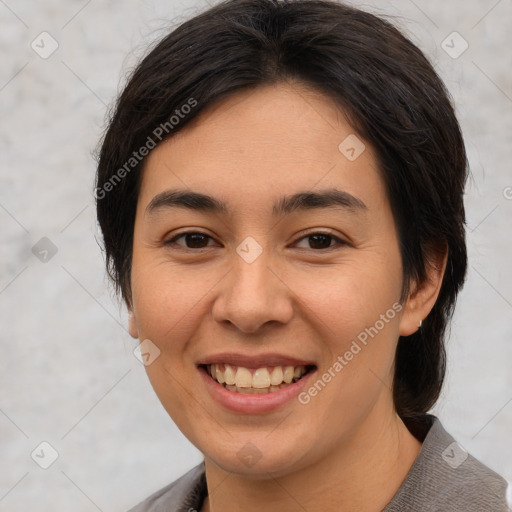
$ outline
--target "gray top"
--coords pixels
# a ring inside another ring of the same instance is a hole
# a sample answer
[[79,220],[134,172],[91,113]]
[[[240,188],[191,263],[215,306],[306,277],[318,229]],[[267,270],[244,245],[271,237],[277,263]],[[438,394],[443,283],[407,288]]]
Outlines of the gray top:
[[[499,475],[470,455],[446,432],[438,418],[432,415],[425,415],[419,423],[406,425],[423,444],[419,454],[398,491],[382,512],[510,512],[506,499],[507,482]],[[207,494],[204,461],[177,480],[152,495],[128,512],[191,512],[200,511],[203,501]]]

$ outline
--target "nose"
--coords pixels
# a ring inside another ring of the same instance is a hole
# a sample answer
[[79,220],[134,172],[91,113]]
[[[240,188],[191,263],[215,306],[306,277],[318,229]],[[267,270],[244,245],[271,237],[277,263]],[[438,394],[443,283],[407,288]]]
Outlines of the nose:
[[233,268],[221,282],[218,295],[213,305],[212,312],[214,320],[220,323],[232,325],[244,333],[251,334],[258,332],[269,324],[286,324],[293,318],[293,295],[289,286],[280,275],[279,269],[273,264],[269,249],[265,249],[254,261],[246,260],[234,251],[233,258]]

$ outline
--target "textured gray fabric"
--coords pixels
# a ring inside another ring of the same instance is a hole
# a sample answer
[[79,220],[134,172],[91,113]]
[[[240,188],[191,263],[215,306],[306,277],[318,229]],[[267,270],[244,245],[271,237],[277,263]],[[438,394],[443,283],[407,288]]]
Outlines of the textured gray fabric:
[[[506,503],[506,494],[507,482],[500,476],[466,452],[443,427],[439,419],[432,415],[425,415],[423,423],[423,433],[421,424],[415,426],[416,431],[410,430],[424,443],[418,456],[398,491],[382,512],[511,512]],[[200,510],[207,491],[204,463],[203,462],[172,483],[157,492],[128,512],[194,512]]]
[[389,504],[384,508],[383,512],[409,512],[413,511],[430,512],[509,512],[506,502],[507,481],[465,451],[443,427],[438,418],[428,415],[432,420],[432,424],[424,441],[420,453],[401,486]]
[[172,483],[153,494],[138,505],[127,512],[192,512],[199,511],[207,492],[204,463],[203,462],[196,466]]

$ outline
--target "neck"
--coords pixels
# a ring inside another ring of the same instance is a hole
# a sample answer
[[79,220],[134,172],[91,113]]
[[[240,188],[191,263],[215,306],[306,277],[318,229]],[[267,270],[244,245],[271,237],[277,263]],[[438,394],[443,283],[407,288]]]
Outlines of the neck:
[[252,479],[224,471],[209,460],[205,460],[206,476],[209,493],[201,512],[233,512],[241,510],[245,512],[260,512],[264,510],[279,510],[283,512],[295,512],[299,509],[318,510],[325,512],[341,512],[357,510],[380,511],[390,502],[402,483],[420,451],[422,445],[408,430],[402,421],[394,411],[383,418],[382,411],[373,411],[349,438],[333,449],[329,456],[323,458],[301,470],[276,478]]

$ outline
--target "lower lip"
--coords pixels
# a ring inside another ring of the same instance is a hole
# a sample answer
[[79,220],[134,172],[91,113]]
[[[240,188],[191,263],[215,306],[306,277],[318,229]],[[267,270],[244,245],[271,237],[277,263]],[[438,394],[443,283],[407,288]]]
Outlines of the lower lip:
[[291,400],[296,399],[299,394],[306,386],[308,381],[316,371],[314,370],[309,372],[296,382],[291,384],[280,390],[263,394],[246,394],[230,391],[216,381],[208,375],[204,367],[199,367],[199,372],[205,384],[208,391],[214,400],[224,407],[235,412],[247,414],[259,414],[273,411]]

